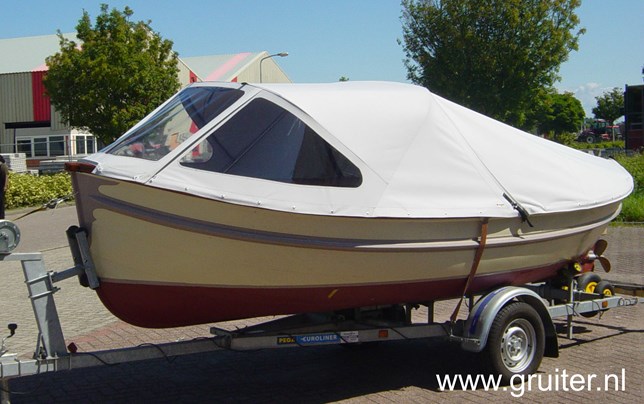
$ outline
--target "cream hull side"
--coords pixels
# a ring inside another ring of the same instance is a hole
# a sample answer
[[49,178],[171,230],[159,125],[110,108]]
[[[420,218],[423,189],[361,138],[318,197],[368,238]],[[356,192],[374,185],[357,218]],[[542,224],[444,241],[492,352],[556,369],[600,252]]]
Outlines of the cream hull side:
[[[414,282],[436,279],[465,277],[469,272],[477,245],[465,245],[457,248],[441,244],[435,247],[354,247],[350,249],[325,249],[308,246],[299,246],[254,242],[196,233],[178,229],[102,209],[94,211],[95,220],[92,230],[92,254],[101,278],[124,282],[131,282],[246,287],[289,287]],[[604,229],[596,229],[565,237],[531,242],[487,246],[477,272],[480,275],[545,266],[575,258],[583,253],[601,233]]]
[[[459,287],[469,273],[481,233],[481,219],[410,219],[354,218],[293,214],[209,200],[189,195],[82,173],[74,173],[75,186],[81,193],[78,208],[81,225],[90,230],[91,252],[106,295],[112,285],[137,285],[187,288],[236,291],[265,289],[275,291],[300,290],[302,294],[288,311],[286,304],[267,311],[253,309],[231,315],[235,317],[263,314],[279,314],[275,310],[295,312],[308,291],[315,291],[329,301],[311,303],[310,307],[337,308],[344,305],[405,302],[405,287],[414,288],[413,297],[431,300],[460,294]],[[616,204],[597,209],[531,218],[535,227],[531,228],[517,219],[490,219],[488,237],[474,287],[481,289],[500,283],[508,284],[542,280],[552,276],[562,265],[583,255],[599,237],[620,206]],[[383,302],[370,293],[368,301],[359,302],[341,295],[350,292],[360,295],[354,288],[384,287],[390,287]],[[442,293],[434,288],[432,281],[451,286]],[[100,296],[113,304],[121,292],[114,291],[109,297]],[[227,316],[220,315],[208,321],[217,321]]]

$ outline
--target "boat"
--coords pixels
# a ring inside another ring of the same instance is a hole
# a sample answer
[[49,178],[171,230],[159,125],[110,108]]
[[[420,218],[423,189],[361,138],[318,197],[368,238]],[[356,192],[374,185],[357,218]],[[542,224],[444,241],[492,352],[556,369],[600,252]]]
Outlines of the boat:
[[428,302],[482,292],[505,285],[518,285],[551,279],[571,263],[584,261],[633,188],[633,179],[618,163],[584,153],[519,130],[458,105],[413,84],[382,82],[349,82],[322,84],[261,84],[199,82],[182,89],[108,147],[66,167],[72,177],[80,226],[88,232],[91,253],[100,283],[96,291],[107,309],[126,322],[143,327],[174,327],[272,315],[339,311],[353,308]]

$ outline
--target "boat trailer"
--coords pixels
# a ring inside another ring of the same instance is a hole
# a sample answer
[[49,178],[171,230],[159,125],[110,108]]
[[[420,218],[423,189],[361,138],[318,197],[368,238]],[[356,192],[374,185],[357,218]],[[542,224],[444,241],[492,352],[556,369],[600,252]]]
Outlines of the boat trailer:
[[[502,375],[507,382],[513,374],[532,373],[537,370],[543,356],[558,357],[557,335],[552,319],[559,317],[567,318],[567,338],[572,338],[572,319],[579,315],[589,316],[613,308],[633,306],[644,302],[644,298],[633,296],[603,295],[577,290],[575,276],[569,276],[570,284],[562,288],[547,284],[501,287],[478,297],[468,296],[470,309],[467,319],[456,320],[455,314],[450,321],[440,323],[434,322],[434,302],[354,309],[331,313],[312,313],[292,315],[233,331],[211,327],[213,337],[84,353],[71,344],[66,346],[53,295],[59,290],[55,283],[78,275],[81,285],[95,289],[100,286],[89,251],[89,245],[86,232],[75,226],[68,228],[67,235],[75,266],[59,272],[47,271],[42,253],[12,253],[20,240],[20,232],[16,225],[8,221],[0,221],[0,261],[20,261],[39,332],[33,359],[19,359],[16,354],[9,353],[5,343],[14,335],[17,325],[9,324],[9,336],[3,338],[0,350],[0,393],[3,403],[9,401],[3,397],[8,391],[8,380],[12,378],[50,372],[224,350],[237,350],[242,351],[277,348],[304,347],[338,344],[352,345],[373,342],[432,338],[459,343],[463,350],[485,353],[492,362],[492,370]],[[421,305],[428,307],[427,322],[413,322],[411,312]]]

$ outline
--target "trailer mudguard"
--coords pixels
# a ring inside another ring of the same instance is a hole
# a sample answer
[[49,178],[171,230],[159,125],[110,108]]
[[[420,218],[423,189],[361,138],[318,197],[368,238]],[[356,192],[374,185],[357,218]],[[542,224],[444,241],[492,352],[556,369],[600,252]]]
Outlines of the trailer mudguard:
[[515,300],[524,302],[529,304],[537,311],[544,325],[545,337],[545,347],[544,356],[551,357],[558,357],[558,347],[557,336],[554,325],[545,304],[539,295],[535,292],[527,288],[512,286],[508,286],[497,289],[482,297],[471,310],[464,328],[464,339],[461,344],[462,349],[473,352],[480,352],[485,348],[490,330],[493,322],[500,310],[510,302]]

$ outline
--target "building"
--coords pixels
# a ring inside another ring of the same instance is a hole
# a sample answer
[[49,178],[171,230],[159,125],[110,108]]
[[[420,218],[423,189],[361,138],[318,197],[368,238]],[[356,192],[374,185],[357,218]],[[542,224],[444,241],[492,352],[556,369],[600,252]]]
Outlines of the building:
[[626,148],[632,150],[639,150],[644,148],[644,132],[643,128],[644,114],[644,85],[626,85],[624,95],[625,139]]
[[[98,147],[94,137],[89,133],[70,128],[61,118],[59,113],[51,105],[49,99],[45,94],[43,79],[47,71],[45,60],[47,56],[54,54],[60,50],[58,35],[50,35],[9,39],[0,39],[0,113],[0,153],[26,153],[29,167],[37,167],[40,160],[53,159],[57,157],[82,155],[95,152]],[[179,58],[179,79],[182,87],[196,81],[260,82],[291,82],[272,56],[265,52]],[[76,40],[75,34],[63,34],[66,38]]]

